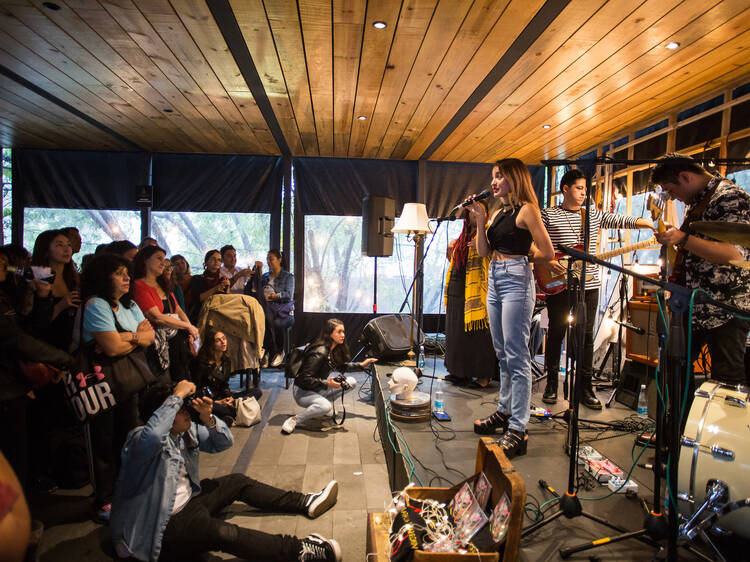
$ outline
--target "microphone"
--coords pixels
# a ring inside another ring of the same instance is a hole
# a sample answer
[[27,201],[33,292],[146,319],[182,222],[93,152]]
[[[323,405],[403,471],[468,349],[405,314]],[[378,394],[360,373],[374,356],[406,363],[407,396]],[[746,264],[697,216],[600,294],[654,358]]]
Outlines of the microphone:
[[471,199],[467,201],[461,203],[457,205],[453,208],[449,214],[450,215],[454,214],[454,213],[462,208],[469,206],[473,201],[478,201],[491,197],[492,193],[490,189],[485,189],[477,195]]

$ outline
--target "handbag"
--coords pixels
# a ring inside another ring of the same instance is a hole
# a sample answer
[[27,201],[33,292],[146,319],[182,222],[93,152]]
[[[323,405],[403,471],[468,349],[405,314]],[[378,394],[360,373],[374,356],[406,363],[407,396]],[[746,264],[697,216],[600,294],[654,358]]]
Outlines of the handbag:
[[114,408],[118,402],[111,381],[104,372],[101,366],[96,364],[92,359],[94,346],[90,343],[81,345],[73,355],[73,362],[69,371],[63,375],[63,386],[67,403],[79,422],[84,423],[101,414]]
[[261,420],[261,408],[255,397],[248,397],[244,398],[238,398],[235,402],[237,413],[235,419],[235,425],[245,427],[250,427],[260,422]]

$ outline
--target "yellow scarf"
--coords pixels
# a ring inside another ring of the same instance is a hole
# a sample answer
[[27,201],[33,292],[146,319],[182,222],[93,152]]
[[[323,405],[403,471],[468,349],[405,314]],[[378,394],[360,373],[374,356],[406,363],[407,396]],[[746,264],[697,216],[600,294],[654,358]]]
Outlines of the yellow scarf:
[[[488,329],[488,323],[486,303],[488,284],[488,270],[489,258],[482,258],[470,243],[468,247],[468,253],[466,263],[465,293],[464,314],[465,332]],[[447,290],[453,266],[452,259],[447,272],[445,285],[446,289],[445,298],[445,304],[447,308]]]

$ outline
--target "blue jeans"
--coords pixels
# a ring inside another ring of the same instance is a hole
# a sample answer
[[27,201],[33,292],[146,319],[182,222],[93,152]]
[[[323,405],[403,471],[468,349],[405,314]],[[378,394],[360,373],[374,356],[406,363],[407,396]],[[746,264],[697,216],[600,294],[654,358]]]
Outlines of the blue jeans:
[[501,414],[510,415],[509,428],[524,432],[530,416],[531,377],[530,352],[528,346],[531,320],[535,298],[535,291],[531,268],[526,256],[500,261],[490,261],[488,284],[487,307],[491,335],[500,370],[500,388],[498,410]]
[[[293,389],[293,395],[297,404],[306,408],[305,410],[295,415],[296,420],[298,424],[303,424],[313,419],[320,418],[333,414],[334,407],[333,400],[338,399],[342,392],[340,388],[329,388],[320,392],[303,389],[295,385]],[[346,379],[349,384],[349,389],[344,392],[347,392],[355,387],[356,381],[353,377],[347,375]]]

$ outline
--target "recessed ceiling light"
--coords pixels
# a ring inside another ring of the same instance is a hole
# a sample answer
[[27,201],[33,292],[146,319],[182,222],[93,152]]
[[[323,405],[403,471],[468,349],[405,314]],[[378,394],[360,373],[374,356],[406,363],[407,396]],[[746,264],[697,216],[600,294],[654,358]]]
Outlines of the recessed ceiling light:
[[545,129],[550,129],[551,127],[551,125],[547,124],[542,125],[542,128]]
[[169,108],[166,108],[162,110],[166,113],[172,113],[173,111],[173,110]]
[[386,22],[382,21],[376,21],[371,25],[377,29],[382,29],[386,28],[387,25]]
[[58,11],[62,8],[57,4],[52,2],[43,2],[42,5],[46,8],[53,11]]
[[367,119],[367,117],[363,115],[361,115],[357,117],[358,120],[363,121]]
[[676,50],[680,45],[680,43],[672,41],[673,42],[669,42],[666,46],[667,49],[672,50]]

